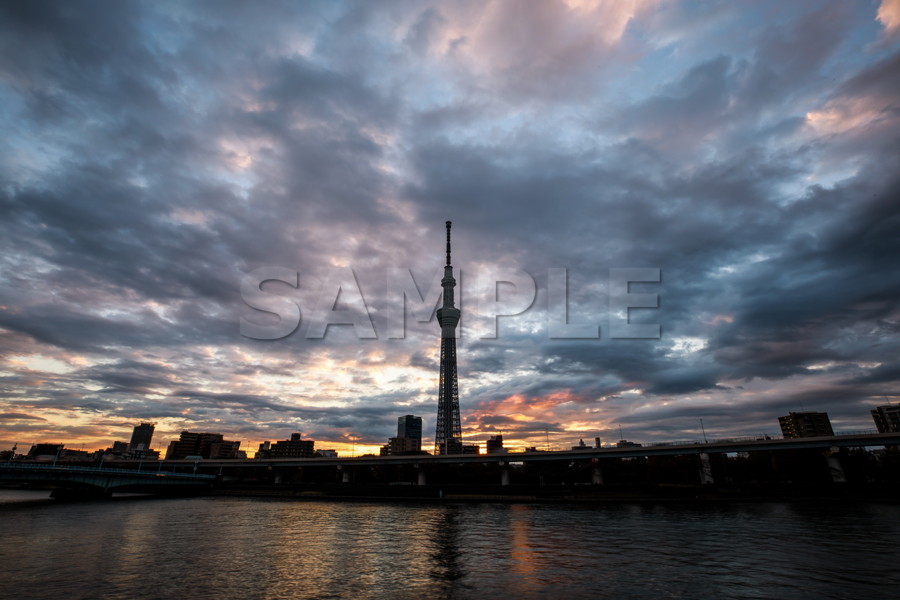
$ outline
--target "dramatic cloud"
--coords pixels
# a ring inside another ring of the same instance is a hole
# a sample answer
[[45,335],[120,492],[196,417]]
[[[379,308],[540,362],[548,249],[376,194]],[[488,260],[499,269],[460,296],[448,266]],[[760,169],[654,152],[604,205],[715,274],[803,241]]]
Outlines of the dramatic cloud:
[[[157,448],[185,429],[221,432],[249,447],[299,431],[323,448],[372,450],[394,434],[398,415],[422,415],[427,438],[435,426],[439,329],[431,317],[443,255],[444,220],[454,221],[454,254],[462,311],[459,368],[464,435],[474,442],[500,432],[513,446],[570,446],[585,441],[700,439],[700,418],[709,437],[777,433],[777,417],[791,410],[827,410],[838,430],[872,429],[869,408],[896,400],[900,368],[900,147],[896,134],[900,125],[900,3],[767,2],[702,5],[678,1],[271,2],[260,8],[241,2],[97,2],[6,2],[0,12],[0,448],[45,441],[104,448],[142,419],[157,422]],[[632,282],[628,291],[658,295],[658,308],[628,310],[631,323],[661,325],[660,338],[616,339],[612,327],[623,317],[611,268],[659,268],[661,281]],[[292,334],[270,341],[241,336],[241,322],[269,328],[281,321]],[[407,294],[405,328],[396,321],[410,272],[425,303]],[[552,269],[567,269],[567,302],[560,303]],[[557,335],[565,321],[600,337]],[[267,313],[246,296],[248,289],[277,310]],[[495,323],[487,311],[497,294],[503,316]],[[291,276],[254,280],[274,268]]]

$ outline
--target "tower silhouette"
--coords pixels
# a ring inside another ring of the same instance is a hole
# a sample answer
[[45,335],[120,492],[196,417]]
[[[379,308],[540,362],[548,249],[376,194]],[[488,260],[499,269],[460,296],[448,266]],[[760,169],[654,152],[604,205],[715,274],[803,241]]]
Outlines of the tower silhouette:
[[443,305],[437,312],[437,319],[441,329],[441,346],[438,409],[435,440],[435,454],[462,454],[462,442],[458,390],[456,347],[456,334],[455,330],[460,318],[460,310],[454,306],[454,288],[457,284],[452,272],[450,235],[451,221],[447,221],[446,263],[441,283],[443,290]]

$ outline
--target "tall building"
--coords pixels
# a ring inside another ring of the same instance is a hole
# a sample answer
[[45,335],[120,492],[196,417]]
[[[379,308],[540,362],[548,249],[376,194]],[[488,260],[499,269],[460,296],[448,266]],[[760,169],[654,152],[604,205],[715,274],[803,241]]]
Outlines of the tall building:
[[451,244],[450,239],[451,221],[446,221],[446,263],[441,283],[443,290],[443,305],[437,312],[437,318],[441,328],[441,344],[438,407],[435,441],[435,454],[461,454],[463,450],[459,408],[455,330],[460,318],[460,310],[455,307],[454,298],[454,289],[456,282],[453,276],[451,261]]
[[779,417],[779,422],[782,432],[784,438],[794,438],[828,436],[833,436],[834,434],[827,412],[791,412],[786,416]]
[[381,446],[380,455],[384,456],[410,454],[421,454],[422,430],[422,418],[411,415],[406,415],[398,418],[397,436],[389,438],[388,444]]
[[423,426],[422,418],[412,415],[406,415],[398,418],[397,437],[402,438],[409,438],[418,439],[421,443]]
[[150,449],[152,439],[155,427],[155,423],[142,423],[139,425],[134,427],[133,432],[129,446],[129,450],[136,451],[146,450]]
[[879,433],[900,432],[900,405],[883,405],[870,410],[877,429]]

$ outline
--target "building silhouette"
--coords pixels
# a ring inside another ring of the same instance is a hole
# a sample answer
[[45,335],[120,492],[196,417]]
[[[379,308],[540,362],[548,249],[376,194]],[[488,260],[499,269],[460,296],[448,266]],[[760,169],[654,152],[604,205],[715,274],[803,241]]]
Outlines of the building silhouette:
[[412,415],[405,415],[398,418],[397,436],[389,438],[388,444],[381,447],[379,455],[384,456],[422,453],[422,418]]
[[[25,457],[26,459],[44,462],[62,460],[68,461],[88,459],[92,453],[82,450],[67,449],[63,443],[37,443],[32,445]],[[13,453],[7,456],[8,460],[12,458]]]
[[417,454],[421,453],[421,439],[402,437],[391,437],[386,445],[382,446],[380,450],[380,455],[385,456],[409,454]]
[[139,452],[149,450],[151,446],[151,443],[155,427],[155,423],[142,423],[139,425],[134,427],[132,436],[129,445],[128,450],[132,452]]
[[503,445],[503,438],[502,434],[498,434],[490,437],[486,443],[486,454],[507,454],[507,449]]
[[273,444],[268,441],[261,443],[255,457],[260,459],[267,458],[309,458],[314,457],[316,453],[313,440],[303,440],[301,433],[293,433],[289,440],[285,440],[277,441]]
[[224,440],[223,434],[217,433],[182,431],[178,440],[171,441],[168,447],[165,460],[178,460],[193,457],[200,457],[206,459],[222,459],[245,458],[245,453],[240,450],[240,442]]
[[441,344],[438,407],[434,450],[436,454],[463,454],[458,391],[456,344],[456,327],[460,318],[460,310],[455,307],[454,292],[456,281],[453,276],[451,261],[451,244],[450,239],[451,221],[446,221],[446,263],[441,283],[443,290],[443,305],[437,312],[437,319],[441,328]]
[[883,405],[871,410],[871,414],[875,423],[878,433],[900,432],[900,405]]
[[51,460],[60,456],[65,452],[64,444],[60,443],[37,443],[32,445],[26,456],[27,458],[37,460]]
[[412,415],[406,415],[398,418],[397,437],[401,437],[417,439],[421,442],[423,429],[423,423],[422,418]]
[[788,438],[814,437],[825,436],[833,436],[834,434],[827,412],[790,412],[789,414],[778,418],[783,437]]

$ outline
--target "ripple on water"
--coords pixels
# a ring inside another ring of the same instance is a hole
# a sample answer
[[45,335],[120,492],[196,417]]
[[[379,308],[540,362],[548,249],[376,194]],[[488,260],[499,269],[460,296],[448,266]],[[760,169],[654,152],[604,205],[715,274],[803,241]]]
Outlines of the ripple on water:
[[13,590],[18,599],[54,597],[112,599],[191,597],[200,600],[208,598],[483,598],[494,594],[522,598],[656,598],[890,598],[900,579],[895,569],[900,538],[900,506],[871,504],[814,506],[786,504],[573,506],[474,504],[421,505],[268,501],[228,498],[42,505],[3,510],[0,561],[9,567],[0,572],[0,589]]

